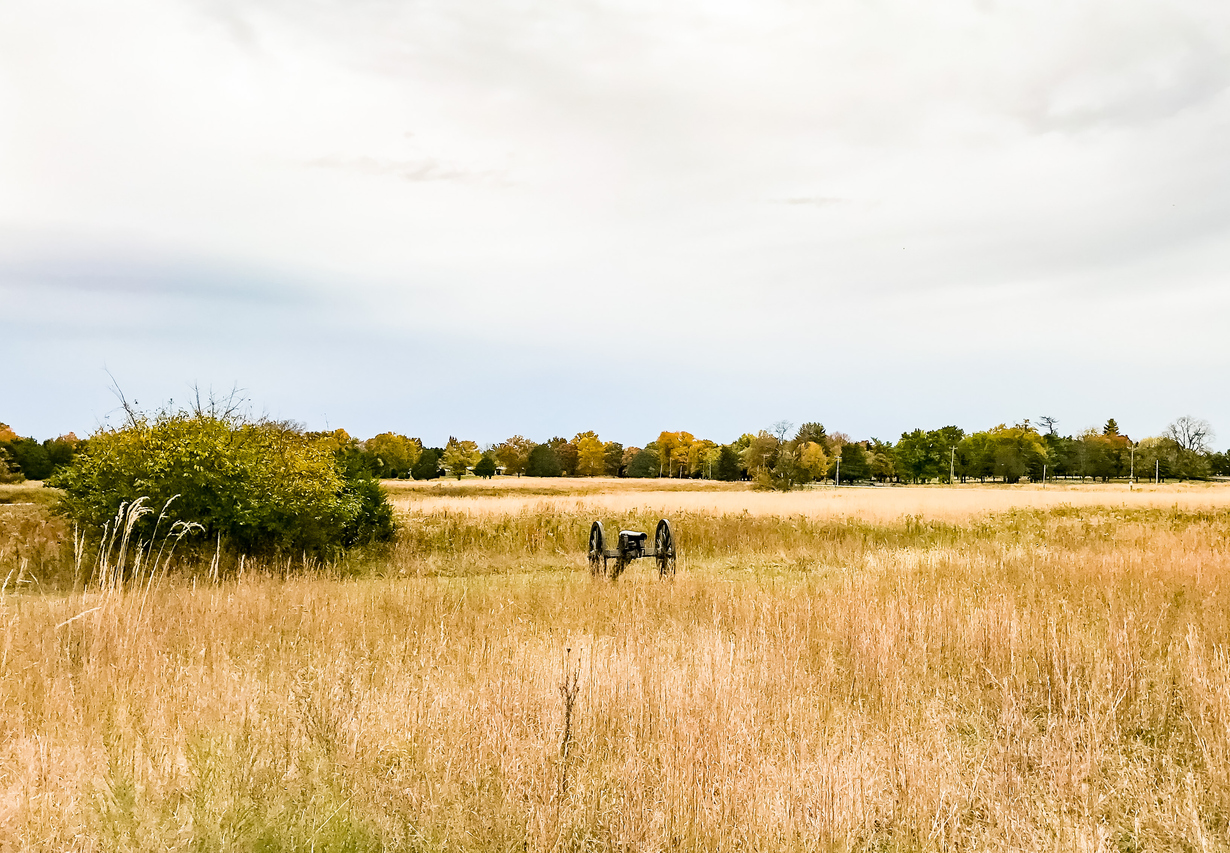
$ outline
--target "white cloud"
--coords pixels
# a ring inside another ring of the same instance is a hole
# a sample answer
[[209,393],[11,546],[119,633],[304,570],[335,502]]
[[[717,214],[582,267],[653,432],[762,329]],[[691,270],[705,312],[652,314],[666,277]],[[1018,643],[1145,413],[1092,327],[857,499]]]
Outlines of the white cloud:
[[[1180,408],[1227,421],[1230,408],[1206,393],[1227,359],[1201,330],[1230,319],[1221,286],[1230,250],[1230,10],[1211,2],[878,3],[408,2],[83,3],[54,0],[10,10],[0,38],[0,284],[9,304],[0,332],[33,345],[54,338],[59,370],[38,385],[8,386],[5,400],[43,413],[45,433],[78,426],[68,390],[122,352],[135,381],[238,381],[259,396],[285,396],[288,416],[315,418],[319,388],[285,353],[316,363],[297,343],[309,327],[339,375],[360,374],[330,418],[404,429],[505,430],[504,421],[546,412],[616,431],[653,431],[664,413],[611,411],[568,388],[586,364],[607,383],[671,374],[670,416],[721,436],[780,416],[819,417],[878,434],[965,416],[970,427],[1036,412],[1003,410],[1030,396],[1038,363],[1049,365],[1032,403],[1057,411],[1107,406],[1155,430]],[[509,391],[497,412],[464,401],[507,367],[562,378],[531,403]],[[972,400],[922,392],[929,371],[985,389]],[[391,393],[408,370],[439,404],[430,413]],[[1142,380],[1181,373],[1171,398],[1139,395]],[[1128,363],[1092,392],[1085,373]],[[460,353],[477,375],[461,380],[444,369]],[[177,329],[185,356],[168,353],[164,330]],[[71,306],[60,296],[66,281],[77,282]],[[746,403],[727,406],[729,382]]]

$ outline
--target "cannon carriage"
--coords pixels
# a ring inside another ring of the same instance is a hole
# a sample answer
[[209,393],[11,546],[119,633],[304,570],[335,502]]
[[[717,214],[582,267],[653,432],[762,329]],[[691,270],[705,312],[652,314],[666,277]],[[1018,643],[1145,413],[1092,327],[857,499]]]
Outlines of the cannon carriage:
[[620,530],[614,548],[607,548],[603,526],[600,521],[594,521],[589,536],[588,558],[591,574],[595,577],[604,577],[614,580],[636,559],[653,558],[657,564],[659,577],[663,579],[674,576],[676,569],[676,545],[668,520],[663,519],[658,522],[652,544],[648,543],[648,534],[643,532]]

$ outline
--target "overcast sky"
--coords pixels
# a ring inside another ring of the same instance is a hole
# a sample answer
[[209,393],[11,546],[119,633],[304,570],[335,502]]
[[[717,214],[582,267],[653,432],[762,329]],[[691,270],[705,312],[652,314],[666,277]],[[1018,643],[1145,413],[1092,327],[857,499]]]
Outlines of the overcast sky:
[[1230,442],[1230,281],[1230,5],[1224,2],[848,0],[473,2],[137,0],[101,2],[0,2],[0,418],[25,435],[85,434],[115,418],[110,376],[145,408],[188,397],[190,386],[243,389],[256,412],[367,436],[390,429],[441,444],[450,433],[488,443],[518,432],[538,440],[588,429],[632,445],[674,428],[725,441],[780,420],[817,421],[855,436],[894,439],[903,430],[955,423],[970,430],[1050,414],[1070,433],[1115,417],[1134,438],[1156,433],[1182,413],[1208,418]]

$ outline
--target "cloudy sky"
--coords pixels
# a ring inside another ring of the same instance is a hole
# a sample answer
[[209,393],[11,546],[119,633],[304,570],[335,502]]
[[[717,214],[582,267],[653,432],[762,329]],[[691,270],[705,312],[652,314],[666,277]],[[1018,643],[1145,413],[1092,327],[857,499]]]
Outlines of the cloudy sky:
[[112,379],[144,408],[187,397],[192,386],[243,389],[256,412],[366,436],[390,429],[441,443],[450,433],[487,442],[518,432],[539,440],[589,429],[633,445],[675,428],[725,441],[783,418],[886,439],[919,425],[976,428],[1049,414],[1069,433],[1114,417],[1135,437],[1157,433],[1178,414],[1206,417],[1230,441],[1230,344],[1230,3],[1120,0],[819,0],[571,0],[346,0],[118,0],[106,2],[0,3],[0,419],[35,437],[91,430],[115,417]]

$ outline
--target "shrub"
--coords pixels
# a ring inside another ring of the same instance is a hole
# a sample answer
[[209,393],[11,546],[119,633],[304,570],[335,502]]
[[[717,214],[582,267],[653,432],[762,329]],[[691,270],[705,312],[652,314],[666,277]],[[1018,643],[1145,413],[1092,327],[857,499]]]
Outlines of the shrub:
[[235,416],[197,412],[163,412],[153,417],[133,412],[125,427],[98,431],[69,465],[51,477],[50,484],[65,490],[60,511],[81,525],[86,535],[98,538],[124,505],[144,496],[152,508],[168,505],[161,523],[155,513],[142,519],[133,536],[149,538],[157,525],[182,521],[199,523],[210,542],[219,539],[229,548],[252,554],[284,553],[332,556],[345,547],[387,538],[392,534],[392,513],[377,483],[355,457],[348,466],[346,450],[284,424],[245,421]]

